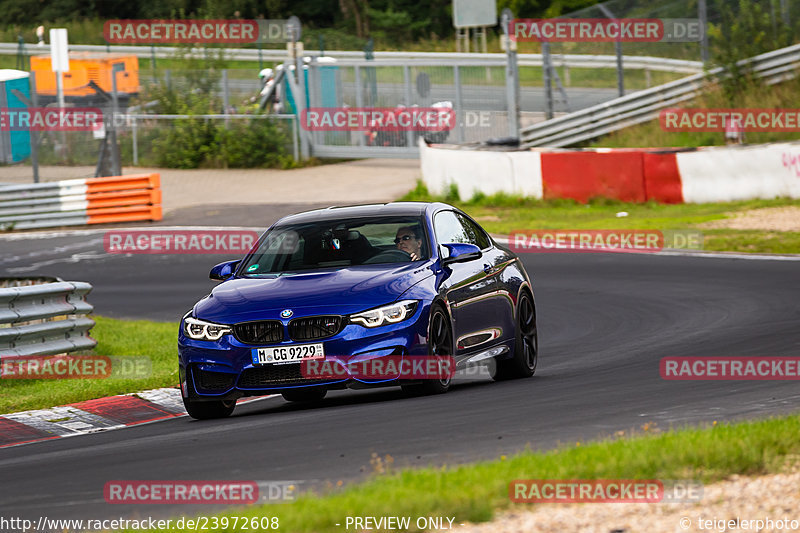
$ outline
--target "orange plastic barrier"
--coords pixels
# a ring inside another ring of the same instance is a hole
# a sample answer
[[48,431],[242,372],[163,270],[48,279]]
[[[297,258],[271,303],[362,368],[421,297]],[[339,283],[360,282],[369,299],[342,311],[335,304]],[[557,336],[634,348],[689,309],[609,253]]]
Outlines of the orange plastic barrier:
[[162,209],[160,205],[147,205],[143,206],[133,206],[106,208],[87,209],[88,220],[87,224],[95,224],[121,222],[139,221],[146,220],[156,221],[162,219]]
[[129,205],[156,205],[161,204],[161,189],[150,189],[152,190],[118,191],[104,192],[87,195],[88,205],[88,209],[107,207],[119,207]]
[[162,192],[160,186],[160,174],[145,174],[92,178],[86,179],[88,208],[87,207],[88,224],[140,221],[145,220],[157,221],[163,219],[162,208]]
[[656,152],[644,152],[643,157],[644,184],[647,200],[652,200],[663,203],[683,203],[682,183],[675,152],[662,153]]
[[147,189],[160,188],[160,175],[156,173],[151,174],[144,174],[121,176],[89,178],[85,180],[88,187],[88,193],[136,189]]
[[574,151],[556,152],[542,152],[541,157],[543,198],[571,198],[584,203],[593,197],[607,197],[629,202],[646,202],[642,152],[620,150],[607,152]]

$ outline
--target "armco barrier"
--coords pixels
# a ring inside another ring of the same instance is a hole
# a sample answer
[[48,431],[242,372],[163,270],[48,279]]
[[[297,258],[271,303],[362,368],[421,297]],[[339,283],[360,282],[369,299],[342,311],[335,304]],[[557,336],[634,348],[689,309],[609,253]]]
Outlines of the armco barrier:
[[526,150],[516,151],[449,146],[428,146],[421,142],[420,152],[423,181],[433,194],[444,194],[452,183],[456,185],[465,200],[477,193],[490,194],[501,192],[539,198],[571,198],[584,202],[593,197],[606,197],[631,202],[657,201],[663,203],[700,203],[783,197],[800,198],[800,143],[780,143],[761,145],[708,147],[696,149],[666,149]]
[[[94,325],[94,320],[84,316],[92,312],[93,308],[85,299],[93,287],[87,282],[66,282],[59,280],[28,285],[6,287],[6,285],[21,285],[25,280],[5,280],[0,277],[0,361],[34,355],[49,355],[89,349],[96,345],[96,341],[89,336],[89,331]],[[47,280],[42,279],[31,282]]]
[[116,222],[124,222],[162,219],[160,174],[148,174],[67,180],[25,185],[0,185],[0,230],[28,229]]

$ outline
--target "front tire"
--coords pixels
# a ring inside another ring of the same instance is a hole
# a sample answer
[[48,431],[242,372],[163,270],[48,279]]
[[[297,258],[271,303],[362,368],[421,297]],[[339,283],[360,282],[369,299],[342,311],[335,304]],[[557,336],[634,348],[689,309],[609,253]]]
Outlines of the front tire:
[[229,417],[233,412],[236,406],[236,400],[223,401],[219,400],[205,401],[194,401],[183,397],[183,402],[187,412],[192,418],[199,420],[203,420],[221,418]]
[[534,376],[538,362],[538,337],[535,308],[532,297],[526,292],[522,292],[517,308],[517,331],[514,356],[509,359],[496,361],[497,366],[493,378],[497,381]]
[[[428,342],[428,348],[429,356],[453,357],[453,346],[453,341],[452,328],[448,317],[443,308],[437,305],[431,315]],[[412,394],[443,394],[449,390],[451,382],[451,376],[440,379],[432,379],[424,380],[422,384],[404,385],[401,388],[406,392]]]

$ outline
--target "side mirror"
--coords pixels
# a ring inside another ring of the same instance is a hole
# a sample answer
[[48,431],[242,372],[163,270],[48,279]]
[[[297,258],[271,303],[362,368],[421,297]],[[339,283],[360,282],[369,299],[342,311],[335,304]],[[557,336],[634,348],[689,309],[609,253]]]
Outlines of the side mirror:
[[232,276],[237,267],[241,260],[236,260],[234,261],[229,261],[217,264],[211,270],[209,275],[210,279],[219,281],[223,281]]
[[453,263],[464,262],[478,259],[483,255],[477,245],[463,243],[449,243],[441,245],[449,251],[449,256],[442,259],[442,264],[444,265]]

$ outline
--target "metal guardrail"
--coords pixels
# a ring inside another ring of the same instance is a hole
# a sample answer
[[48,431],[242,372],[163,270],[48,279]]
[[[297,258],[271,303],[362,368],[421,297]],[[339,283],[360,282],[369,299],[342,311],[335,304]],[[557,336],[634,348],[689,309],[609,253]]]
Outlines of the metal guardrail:
[[[34,280],[6,279],[0,278],[0,360],[11,359],[35,355],[49,355],[91,349],[97,342],[88,335],[95,322],[84,315],[92,312],[93,306],[86,301],[86,296],[93,288],[87,282],[67,282],[57,279],[38,278]],[[18,285],[29,281],[35,284],[8,287],[5,285]]]
[[[374,66],[387,66],[391,64],[407,65],[410,61],[416,66],[445,64],[449,65],[460,64],[474,66],[504,65],[506,60],[505,53],[467,53],[382,51],[374,53]],[[108,52],[132,54],[142,58],[174,58],[178,53],[201,59],[207,57],[207,50],[203,48],[194,48],[187,52],[186,48],[159,46],[110,45],[70,45],[69,50],[79,52]],[[703,62],[647,56],[623,56],[623,63],[626,69],[642,69],[658,71],[689,73],[702,72]],[[616,68],[617,62],[616,55],[551,54],[554,67],[565,66],[572,68]],[[241,61],[256,61],[260,60],[282,62],[287,59],[286,49],[257,49],[237,48],[235,49],[208,49],[214,51],[224,50],[226,59]],[[325,55],[341,61],[364,59],[364,53],[360,51],[326,51]],[[525,67],[541,67],[543,63],[542,54],[518,54],[518,65]],[[40,46],[32,44],[24,46],[24,55],[33,55],[50,53],[49,45]],[[0,43],[0,55],[16,55],[19,50],[19,43]],[[306,49],[305,55],[313,57],[320,53]]]
[[[724,68],[718,67],[707,72],[691,76],[656,87],[640,91],[572,113],[526,127],[521,132],[521,147],[526,148],[539,146],[562,147],[593,139],[630,126],[656,119],[660,111],[695,98],[710,81],[725,74]],[[739,65],[750,70],[755,76],[764,79],[767,84],[773,84],[794,77],[800,64],[800,45],[794,45],[740,61]]]
[[75,179],[29,184],[0,184],[0,231],[119,222],[146,220],[158,221],[162,219],[160,174],[138,174],[134,175]]

